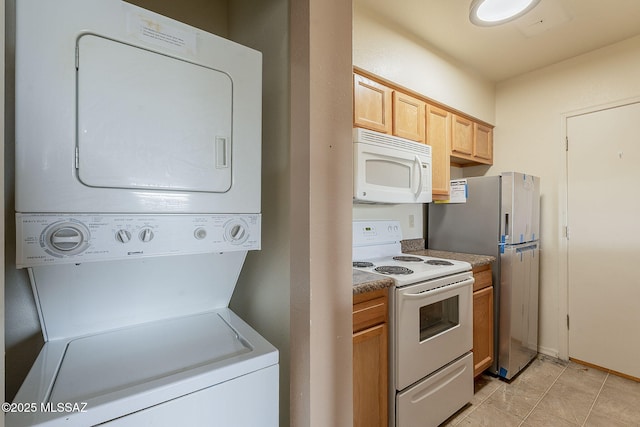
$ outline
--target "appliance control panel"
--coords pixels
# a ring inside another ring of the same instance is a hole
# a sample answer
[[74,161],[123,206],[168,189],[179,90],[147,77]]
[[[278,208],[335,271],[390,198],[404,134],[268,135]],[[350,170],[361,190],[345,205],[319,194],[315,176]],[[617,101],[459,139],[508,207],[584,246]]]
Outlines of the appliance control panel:
[[52,264],[129,259],[142,257],[253,250],[261,248],[261,214],[181,214],[161,215],[133,214],[26,214],[16,213],[17,253],[16,266],[20,268]]
[[353,232],[353,246],[362,246],[387,244],[400,242],[402,239],[402,231],[399,221],[387,220],[356,220],[352,222]]

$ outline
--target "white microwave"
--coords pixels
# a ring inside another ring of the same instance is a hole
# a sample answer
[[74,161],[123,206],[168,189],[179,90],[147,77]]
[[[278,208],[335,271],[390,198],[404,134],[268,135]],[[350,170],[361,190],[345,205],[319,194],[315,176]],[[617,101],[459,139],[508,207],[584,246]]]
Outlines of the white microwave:
[[353,197],[354,202],[365,203],[428,203],[432,201],[432,162],[431,147],[425,144],[360,128],[354,128],[353,133],[354,164]]

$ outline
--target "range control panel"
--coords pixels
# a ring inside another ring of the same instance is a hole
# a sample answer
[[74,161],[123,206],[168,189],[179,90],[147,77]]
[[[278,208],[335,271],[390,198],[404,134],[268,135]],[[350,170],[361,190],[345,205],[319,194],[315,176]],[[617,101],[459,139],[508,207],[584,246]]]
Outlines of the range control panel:
[[183,214],[161,215],[131,214],[127,215],[111,214],[24,214],[17,213],[16,218],[17,240],[17,253],[16,266],[20,268],[61,263],[79,263],[93,261],[128,259],[140,257],[253,250],[261,248],[261,214]]
[[399,221],[387,220],[354,220],[352,224],[353,236],[353,246],[356,247],[362,246],[387,244],[400,242],[402,239],[402,232]]

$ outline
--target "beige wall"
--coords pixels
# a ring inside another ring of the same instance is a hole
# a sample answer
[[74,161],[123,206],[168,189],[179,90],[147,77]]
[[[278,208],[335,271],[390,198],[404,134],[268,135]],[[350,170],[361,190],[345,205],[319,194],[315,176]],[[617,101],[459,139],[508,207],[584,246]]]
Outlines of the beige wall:
[[[566,357],[567,353],[566,314],[567,283],[566,274],[566,242],[563,235],[566,213],[566,175],[564,145],[564,115],[571,112],[640,96],[640,36],[607,47],[504,82],[497,86],[496,97],[496,128],[494,138],[494,164],[488,174],[495,174],[505,170],[517,170],[541,177],[541,253],[540,298],[540,347],[544,353]],[[606,195],[594,195],[594,203],[600,202]]]
[[291,211],[291,426],[352,426],[352,313],[351,224],[351,178],[352,172],[351,113],[351,19],[352,6],[350,0],[291,0],[291,7]]
[[[473,73],[443,54],[439,54],[432,48],[405,31],[380,17],[356,0],[354,4],[353,35],[353,64],[454,108],[490,123],[495,122],[495,100],[493,83],[479,78]],[[375,205],[353,204],[353,219],[392,219],[401,221],[404,239],[424,238],[424,205]]]
[[[352,419],[351,370],[352,363],[351,318],[352,304],[350,256],[351,246],[351,190],[342,184],[351,180],[351,47],[351,4],[347,2],[269,0],[257,6],[254,2],[247,0],[230,3],[229,38],[263,51],[263,249],[249,255],[230,306],[280,349],[280,426],[349,425]],[[296,18],[289,29],[289,13]],[[324,30],[329,26],[333,29],[330,34]]]
[[125,0],[128,2],[146,9],[188,24],[214,34],[226,37],[228,33],[228,0],[185,0],[181,1],[159,0]]

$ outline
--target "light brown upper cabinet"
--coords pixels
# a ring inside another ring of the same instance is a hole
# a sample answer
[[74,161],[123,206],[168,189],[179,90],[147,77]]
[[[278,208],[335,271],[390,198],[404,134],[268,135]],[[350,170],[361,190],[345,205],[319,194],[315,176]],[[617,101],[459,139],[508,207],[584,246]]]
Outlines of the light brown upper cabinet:
[[384,133],[392,133],[392,90],[385,86],[361,75],[354,74],[354,126],[365,128]]
[[493,161],[493,130],[491,127],[476,123],[474,131],[475,136],[474,141],[474,156],[477,161],[486,160],[490,165]]
[[425,143],[425,102],[407,94],[397,91],[393,91],[392,97],[393,101],[393,135],[419,142]]
[[432,105],[427,104],[426,111],[426,132],[427,136],[426,143],[432,147],[432,196],[434,200],[445,200],[449,198],[450,170],[451,130],[451,118],[452,114],[448,111]]
[[461,166],[477,164],[493,164],[493,128],[491,127],[454,114],[452,124],[451,162]]
[[452,155],[459,154],[470,156],[473,152],[473,137],[474,123],[468,119],[454,114],[452,120],[452,138],[451,151]]

